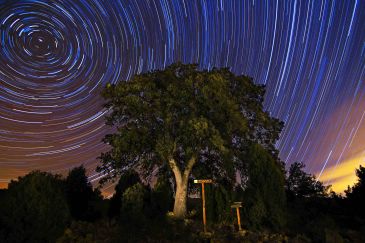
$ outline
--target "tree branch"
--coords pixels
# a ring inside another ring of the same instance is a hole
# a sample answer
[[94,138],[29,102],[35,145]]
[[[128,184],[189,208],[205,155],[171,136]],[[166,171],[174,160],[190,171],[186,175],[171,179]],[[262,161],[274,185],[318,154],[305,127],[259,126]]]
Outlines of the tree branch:
[[190,160],[188,162],[186,167],[185,168],[183,176],[183,180],[187,180],[190,174],[192,169],[196,162],[197,161],[195,156],[192,156]]
[[173,158],[169,158],[168,160],[170,168],[171,168],[175,176],[176,182],[177,183],[181,183],[182,179],[182,175],[180,170],[176,162]]

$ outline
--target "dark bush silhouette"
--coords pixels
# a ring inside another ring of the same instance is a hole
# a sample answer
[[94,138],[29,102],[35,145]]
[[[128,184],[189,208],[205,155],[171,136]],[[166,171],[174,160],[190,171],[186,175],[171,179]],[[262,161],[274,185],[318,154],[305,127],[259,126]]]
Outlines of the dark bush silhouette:
[[64,194],[63,182],[59,176],[50,174],[45,172],[35,171],[23,177],[19,177],[17,181],[11,181],[5,195],[0,199],[0,224],[3,228],[0,229],[0,242],[54,242],[63,232],[70,219],[69,209]]
[[361,166],[356,170],[356,174],[358,178],[357,182],[352,187],[348,187],[348,188],[345,192],[347,198],[346,203],[347,209],[348,207],[349,214],[353,216],[354,220],[357,221],[358,224],[365,225],[365,191],[365,167]]
[[[8,190],[0,190],[0,242],[79,242],[172,241],[185,241],[198,242],[203,239],[198,236],[202,229],[201,220],[201,199],[194,199],[194,208],[199,212],[194,216],[188,216],[194,220],[176,221],[165,215],[173,207],[173,193],[168,177],[160,177],[153,189],[142,184],[137,173],[130,171],[121,179],[116,187],[117,192],[120,197],[120,204],[118,220],[93,219],[85,218],[89,221],[79,221],[79,216],[72,218],[69,211],[67,199],[71,194],[67,187],[74,186],[73,194],[79,190],[80,195],[84,195],[81,199],[87,209],[83,215],[94,215],[95,210],[89,206],[95,196],[99,200],[100,195],[94,191],[87,181],[83,167],[76,167],[65,180],[57,175],[36,171],[11,182]],[[230,181],[221,180],[206,186],[206,201],[208,229],[214,233],[214,239],[220,242],[234,242],[242,239],[251,242],[264,241],[281,242],[285,241],[294,242],[364,242],[365,225],[363,215],[364,166],[356,171],[359,181],[347,190],[345,199],[333,193],[324,193],[323,187],[315,193],[311,190],[301,190],[285,203],[283,175],[280,165],[267,150],[256,144],[249,147],[246,157],[249,164],[247,171],[248,179],[238,191],[229,190],[232,186]],[[241,239],[236,237],[232,225],[236,223],[236,217],[230,208],[231,201],[243,201],[243,208],[241,212],[243,227],[250,230],[247,236]],[[293,169],[298,178],[304,178],[306,187],[293,187],[297,188],[313,188],[312,175]],[[292,180],[300,185],[300,180]],[[105,204],[111,200],[102,200]],[[301,171],[303,166],[297,166]],[[195,188],[200,191],[200,186]]]
[[67,200],[72,218],[76,220],[92,221],[101,217],[100,209],[98,209],[98,204],[101,204],[102,198],[100,191],[97,189],[93,189],[92,185],[88,181],[85,168],[83,166],[79,166],[72,169],[65,180],[65,185]]
[[[215,184],[206,184],[205,187],[206,201],[207,215],[207,219],[210,223],[215,222],[226,223],[230,223],[232,220],[231,206],[233,199],[233,194],[232,190],[230,186],[225,186],[222,184],[217,183]],[[201,211],[201,204],[199,204],[199,216]],[[201,191],[201,188],[198,189]]]
[[132,186],[127,188],[124,192],[122,196],[122,200],[121,217],[122,221],[128,222],[130,224],[138,225],[146,222],[148,218],[148,214],[150,209],[149,206],[150,206],[149,199],[150,193],[149,188],[145,186],[141,183],[137,183]]
[[115,188],[115,192],[114,194],[110,200],[110,204],[108,212],[108,216],[112,218],[114,217],[118,217],[120,216],[120,212],[122,205],[122,198],[123,194],[126,190],[128,188],[136,184],[141,182],[138,173],[133,170],[128,170],[121,176]]
[[150,202],[151,206],[151,210],[150,214],[153,216],[164,216],[167,212],[172,210],[173,204],[173,192],[171,184],[167,177],[163,176],[158,178],[157,182],[153,189],[151,191]]
[[289,200],[293,200],[295,198],[300,198],[307,197],[305,198],[318,197],[323,197],[328,196],[328,191],[330,187],[328,186],[324,186],[322,182],[317,180],[313,175],[309,174],[304,171],[305,165],[304,163],[295,162],[290,166],[287,177],[286,184],[287,195]]
[[286,218],[285,213],[286,203],[284,185],[285,179],[279,164],[261,145],[255,144],[249,148],[247,155],[248,162],[249,160],[247,188],[244,189],[242,201],[244,202],[244,217],[249,227],[256,228],[260,228],[264,226],[275,229],[279,229],[285,225]]

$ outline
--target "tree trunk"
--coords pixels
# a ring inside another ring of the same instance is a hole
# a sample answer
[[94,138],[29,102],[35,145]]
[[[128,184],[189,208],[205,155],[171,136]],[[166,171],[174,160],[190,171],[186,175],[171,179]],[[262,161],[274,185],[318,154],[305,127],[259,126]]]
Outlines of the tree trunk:
[[183,174],[181,172],[174,159],[169,159],[169,164],[174,174],[176,184],[175,199],[173,212],[175,217],[181,219],[185,218],[187,210],[186,204],[187,202],[187,194],[188,182],[188,178],[193,167],[196,161],[195,157],[192,157],[188,162]]
[[186,206],[187,198],[187,187],[188,185],[187,180],[179,180],[181,181],[176,180],[176,189],[174,207],[173,212],[175,217],[178,218],[184,218],[186,215],[187,210]]

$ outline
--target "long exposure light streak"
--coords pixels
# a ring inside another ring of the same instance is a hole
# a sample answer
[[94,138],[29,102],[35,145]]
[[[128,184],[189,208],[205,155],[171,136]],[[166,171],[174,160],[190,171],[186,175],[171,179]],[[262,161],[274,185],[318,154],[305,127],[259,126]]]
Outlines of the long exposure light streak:
[[99,177],[93,171],[97,162],[97,158],[107,147],[100,141],[110,130],[104,125],[102,100],[99,94],[105,84],[128,80],[135,74],[154,69],[160,69],[174,62],[197,63],[203,68],[228,66],[237,74],[245,74],[253,77],[256,83],[267,85],[265,107],[271,115],[281,119],[287,124],[277,145],[282,160],[289,164],[295,161],[306,162],[308,172],[317,174],[325,182],[336,184],[340,177],[342,186],[333,187],[338,191],[343,190],[347,183],[353,183],[354,169],[365,160],[364,144],[365,126],[363,120],[365,108],[365,1],[295,0],[291,1],[191,0],[168,1],[164,0],[119,0],[111,1],[89,0],[85,1],[65,0],[43,1],[0,0],[0,186],[5,187],[9,180],[35,169],[64,173],[76,165],[83,164],[87,167],[92,181]]

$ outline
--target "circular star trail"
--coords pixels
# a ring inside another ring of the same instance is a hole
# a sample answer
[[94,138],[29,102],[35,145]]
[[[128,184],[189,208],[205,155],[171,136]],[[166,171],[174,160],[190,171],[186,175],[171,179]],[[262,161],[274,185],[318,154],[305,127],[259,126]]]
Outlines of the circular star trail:
[[201,68],[228,67],[237,74],[245,74],[254,78],[255,82],[267,86],[265,105],[270,114],[283,120],[286,125],[277,144],[281,159],[288,164],[297,161],[306,162],[308,172],[315,173],[320,179],[338,186],[339,191],[354,178],[353,171],[365,158],[363,140],[365,133],[364,117],[365,113],[365,1],[210,1],[206,0],[154,1],[143,0],[127,1],[40,1],[13,1],[1,0],[0,8],[0,185],[5,187],[9,180],[35,169],[63,173],[76,165],[83,164],[89,169],[91,181],[99,178],[93,171],[100,153],[108,148],[100,141],[111,130],[104,125],[103,116],[107,111],[102,108],[103,101],[99,94],[107,82],[115,83],[129,79],[136,74],[155,69],[160,69],[174,62],[198,63]]

